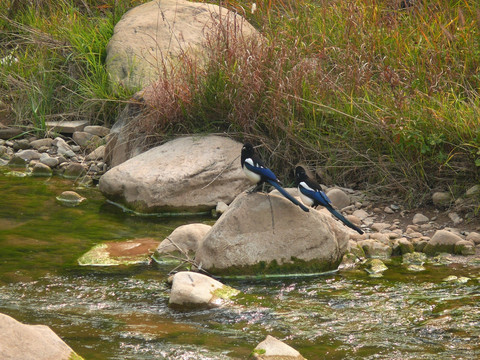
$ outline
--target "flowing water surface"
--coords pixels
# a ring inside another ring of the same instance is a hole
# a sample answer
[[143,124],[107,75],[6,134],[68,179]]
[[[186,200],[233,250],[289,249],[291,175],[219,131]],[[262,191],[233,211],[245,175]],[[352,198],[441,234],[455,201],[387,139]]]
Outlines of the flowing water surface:
[[[213,223],[210,218],[180,219],[134,216],[108,204],[97,189],[74,189],[71,181],[57,178],[46,179],[6,176],[6,169],[0,176],[0,311],[26,323],[48,325],[80,355],[87,359],[246,359],[257,344],[270,334],[292,346],[309,359],[480,359],[480,268],[460,265],[441,266],[427,265],[424,272],[411,272],[397,262],[392,262],[383,277],[375,278],[360,270],[343,271],[326,275],[277,279],[221,280],[243,292],[232,305],[217,309],[182,312],[168,308],[169,289],[165,282],[171,268],[155,265],[117,268],[79,267],[76,259],[99,242],[147,237],[162,239],[178,226],[190,222]],[[77,207],[71,208],[63,206],[54,199],[64,190],[75,190],[89,200]],[[443,281],[450,275],[456,276],[463,281]]]

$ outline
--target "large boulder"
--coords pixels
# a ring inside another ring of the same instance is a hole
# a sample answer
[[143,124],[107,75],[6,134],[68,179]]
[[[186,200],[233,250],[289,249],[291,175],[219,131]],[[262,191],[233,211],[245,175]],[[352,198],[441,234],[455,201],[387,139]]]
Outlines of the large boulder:
[[100,178],[99,187],[102,193],[112,201],[123,203],[128,207],[140,212],[199,212],[213,209],[219,201],[229,203],[241,192],[251,185],[244,175],[238,158],[241,151],[242,144],[226,137],[210,135],[203,137],[182,137],[151,149],[111,169]]
[[140,89],[157,80],[165,70],[170,71],[170,66],[175,65],[178,57],[187,53],[197,56],[202,54],[207,37],[221,28],[240,37],[246,37],[259,33],[245,19],[236,13],[216,5],[182,0],[157,0],[140,5],[128,11],[116,25],[114,29],[114,34],[108,44],[106,61],[109,74],[113,81],[131,89]]
[[313,209],[306,213],[283,197],[264,193],[244,193],[239,195],[214,225],[198,248],[195,259],[198,266],[213,274],[226,275],[244,275],[282,273],[304,273],[325,271],[335,269],[346,251],[350,230],[327,214]]
[[52,359],[61,360],[74,359],[81,360],[82,358],[78,355],[59,337],[47,326],[43,325],[31,325],[23,324],[8,315],[0,314],[0,354],[2,360],[13,360],[17,359],[28,360],[48,360]]

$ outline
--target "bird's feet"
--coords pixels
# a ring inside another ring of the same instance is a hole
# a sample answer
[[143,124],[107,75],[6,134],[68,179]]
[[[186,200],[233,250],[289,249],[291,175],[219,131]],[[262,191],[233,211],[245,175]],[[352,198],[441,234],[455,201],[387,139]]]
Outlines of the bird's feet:
[[254,186],[254,187],[247,191],[247,194],[252,194],[250,193],[258,192],[262,187],[263,189],[263,184],[258,184]]

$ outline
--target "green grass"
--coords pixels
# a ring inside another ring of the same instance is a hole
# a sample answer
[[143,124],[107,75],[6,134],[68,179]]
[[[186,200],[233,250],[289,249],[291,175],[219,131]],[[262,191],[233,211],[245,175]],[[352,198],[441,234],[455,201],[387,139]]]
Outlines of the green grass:
[[114,25],[121,15],[134,1],[118,1],[116,8],[113,1],[75,1],[71,0],[49,1],[45,0],[26,3],[12,0],[0,3],[0,18],[0,59],[10,55],[18,60],[3,64],[0,68],[0,98],[7,111],[2,121],[21,125],[40,134],[45,133],[45,122],[49,120],[88,120],[93,124],[112,124],[124,101],[133,93],[123,88],[112,89],[105,66],[106,46],[113,32]]
[[[466,186],[478,183],[480,176],[480,6],[479,2],[442,0],[416,1],[415,6],[401,9],[396,1],[266,0],[256,1],[257,11],[251,14],[251,1],[231,0],[221,3],[244,14],[264,37],[265,41],[245,40],[221,30],[207,40],[208,59],[204,67],[193,58],[184,57],[182,67],[158,80],[159,96],[147,103],[146,116],[135,120],[151,141],[182,133],[226,132],[240,140],[247,139],[263,145],[262,154],[281,179],[292,179],[291,169],[300,160],[319,172],[324,182],[400,193],[403,198],[416,202],[428,197],[432,189],[445,189],[460,195]],[[118,87],[113,91],[104,64],[106,45],[116,22],[127,8],[143,1],[107,1],[38,1],[25,10],[0,19],[0,58],[12,52],[20,61],[0,68],[0,89],[3,103],[10,107],[15,122],[31,123],[42,130],[45,120],[60,118],[85,118],[95,123],[111,124],[132,92]],[[0,4],[0,10],[8,9],[12,1]]]

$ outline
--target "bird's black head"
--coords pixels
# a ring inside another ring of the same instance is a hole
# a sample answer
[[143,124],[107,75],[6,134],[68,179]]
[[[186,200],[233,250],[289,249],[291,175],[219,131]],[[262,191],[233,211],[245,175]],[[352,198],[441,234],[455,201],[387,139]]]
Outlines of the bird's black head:
[[297,166],[295,169],[295,178],[297,185],[302,181],[304,181],[307,177],[307,175],[305,169],[301,166]]
[[254,148],[253,148],[252,144],[248,143],[244,143],[244,144],[241,151],[241,162],[242,166],[245,160],[246,159],[253,156],[254,152]]

